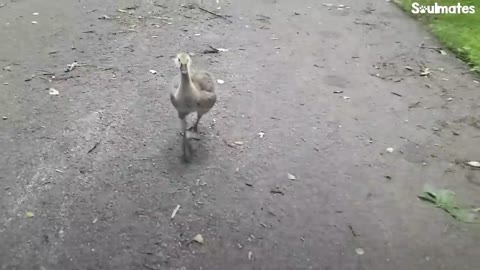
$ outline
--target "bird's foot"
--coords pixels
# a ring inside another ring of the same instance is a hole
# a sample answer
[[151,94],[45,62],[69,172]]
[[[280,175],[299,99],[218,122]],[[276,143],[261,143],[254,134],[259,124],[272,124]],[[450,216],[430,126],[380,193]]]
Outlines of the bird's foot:
[[186,134],[187,139],[191,139],[200,140],[200,134],[197,132],[187,131],[187,136]]
[[192,131],[196,133],[198,133],[198,126],[194,126],[196,125],[192,126],[186,130],[191,131]]

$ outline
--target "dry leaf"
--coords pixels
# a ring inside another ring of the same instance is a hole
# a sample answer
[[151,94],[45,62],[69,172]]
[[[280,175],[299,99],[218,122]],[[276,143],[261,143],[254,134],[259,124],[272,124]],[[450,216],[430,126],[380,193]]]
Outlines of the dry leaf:
[[385,150],[390,153],[394,152],[394,148],[390,147]]
[[358,255],[364,255],[365,253],[365,251],[361,248],[357,248],[356,250],[355,248],[355,253]]
[[480,168],[480,162],[476,161],[470,161],[466,163],[468,165],[476,168]]
[[291,180],[296,180],[297,179],[295,175],[288,173],[288,179]]
[[204,243],[204,239],[202,235],[201,234],[197,234],[193,239],[193,241],[197,242],[198,243],[202,244]]
[[155,70],[150,70],[148,71],[152,74],[157,74],[157,71]]
[[25,217],[30,218],[34,217],[34,213],[30,211],[28,211],[25,213]]
[[426,67],[422,69],[420,73],[420,76],[427,76],[431,73],[429,69],[429,68]]

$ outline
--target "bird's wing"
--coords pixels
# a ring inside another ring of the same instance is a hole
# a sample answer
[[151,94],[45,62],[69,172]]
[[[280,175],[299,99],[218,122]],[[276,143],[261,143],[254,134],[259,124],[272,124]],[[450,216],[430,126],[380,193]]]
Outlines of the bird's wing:
[[196,71],[192,72],[191,79],[193,83],[197,86],[199,90],[214,93],[215,91],[215,84],[213,75],[207,71],[201,70],[200,71]]

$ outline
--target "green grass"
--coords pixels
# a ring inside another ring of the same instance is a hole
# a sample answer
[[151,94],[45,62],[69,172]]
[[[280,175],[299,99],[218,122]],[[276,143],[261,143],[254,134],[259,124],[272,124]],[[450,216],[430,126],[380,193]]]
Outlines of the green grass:
[[401,6],[410,14],[412,2],[417,2],[421,5],[432,5],[436,2],[440,5],[456,5],[460,3],[464,6],[475,5],[475,14],[440,14],[436,15],[426,14],[421,14],[413,15],[430,27],[432,31],[445,46],[460,58],[465,61],[477,71],[480,71],[480,0],[401,0]]

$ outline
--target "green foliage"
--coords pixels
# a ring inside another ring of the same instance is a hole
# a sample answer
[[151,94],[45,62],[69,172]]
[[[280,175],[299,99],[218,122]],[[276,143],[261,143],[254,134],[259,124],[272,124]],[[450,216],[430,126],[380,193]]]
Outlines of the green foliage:
[[401,5],[407,12],[411,12],[411,6],[412,2],[417,2],[422,5],[432,5],[436,2],[440,5],[457,5],[459,2],[465,6],[475,5],[475,14],[439,14],[435,15],[429,14],[420,14],[414,15],[430,27],[432,31],[445,46],[460,58],[468,63],[478,71],[480,71],[480,0],[465,0],[461,1],[455,0],[444,0],[440,1],[430,0],[401,0]]
[[434,204],[438,207],[443,209],[455,218],[460,221],[467,223],[480,223],[480,214],[479,209],[475,209],[466,207],[462,207],[458,206],[455,199],[455,195],[452,191],[448,190],[435,190],[431,187],[426,187],[422,193],[418,197],[423,200],[428,201]]

